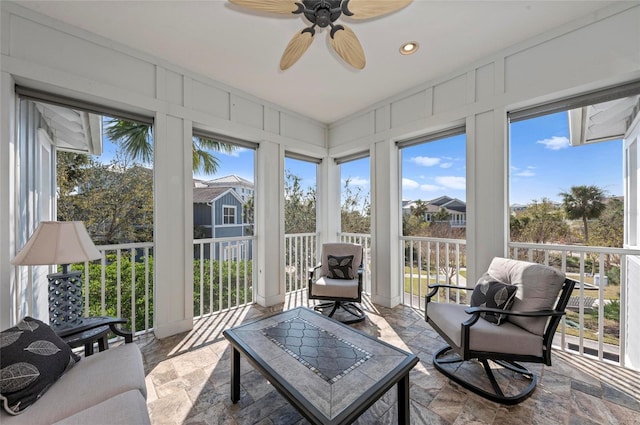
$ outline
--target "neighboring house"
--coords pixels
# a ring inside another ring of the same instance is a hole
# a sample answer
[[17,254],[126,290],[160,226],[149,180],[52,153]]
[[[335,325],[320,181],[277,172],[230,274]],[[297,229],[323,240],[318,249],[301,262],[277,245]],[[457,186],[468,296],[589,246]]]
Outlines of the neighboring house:
[[[221,186],[209,187],[206,182],[194,180],[193,199],[193,217],[194,231],[199,233],[196,238],[209,239],[231,238],[249,235],[253,223],[244,223],[244,210],[245,202],[234,188]],[[223,242],[215,242],[213,246],[214,254],[210,256],[209,245],[205,245],[204,258],[225,259],[235,259],[242,253],[237,252],[238,245],[234,244],[232,248],[228,248],[228,244]],[[251,249],[250,242],[246,248]]]
[[[443,209],[449,214],[449,218],[448,222],[451,227],[466,227],[466,204],[464,201],[446,196],[442,196],[425,202],[426,206],[425,221],[434,223],[436,215]],[[412,208],[415,208],[417,202],[413,201],[411,202],[403,201],[403,210],[404,214],[410,214]]]
[[199,183],[211,188],[215,187],[228,188],[232,188],[241,199],[245,202],[254,195],[254,183],[236,175],[230,175],[207,181],[199,181]]

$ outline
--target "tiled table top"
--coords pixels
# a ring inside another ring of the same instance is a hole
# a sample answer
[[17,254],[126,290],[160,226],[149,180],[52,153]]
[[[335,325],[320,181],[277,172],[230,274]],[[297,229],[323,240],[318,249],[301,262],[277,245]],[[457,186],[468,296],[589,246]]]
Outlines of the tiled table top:
[[418,360],[416,356],[326,317],[306,308],[297,308],[225,331],[226,338],[260,369],[283,386],[285,395],[294,405],[299,401],[322,423],[339,423],[341,417],[345,417],[373,402],[409,372]]

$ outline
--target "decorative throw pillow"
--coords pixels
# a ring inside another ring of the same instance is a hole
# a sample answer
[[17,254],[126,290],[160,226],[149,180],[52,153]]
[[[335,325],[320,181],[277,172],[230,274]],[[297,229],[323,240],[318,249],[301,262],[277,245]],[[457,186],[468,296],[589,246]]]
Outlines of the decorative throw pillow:
[[[513,304],[517,290],[517,286],[503,283],[495,280],[489,275],[485,274],[479,280],[472,294],[470,305],[473,307],[483,307],[500,309],[506,311],[510,309]],[[493,324],[499,325],[507,318],[507,314],[489,313],[481,313],[481,317]]]
[[353,255],[347,256],[336,256],[328,255],[328,273],[327,277],[335,279],[346,279],[350,280],[354,278],[352,271]]
[[30,317],[26,317],[16,326],[0,332],[0,400],[4,408],[9,414],[16,415],[21,413],[29,406],[36,402],[51,386],[59,378],[80,359],[62,339],[46,324],[36,319]]

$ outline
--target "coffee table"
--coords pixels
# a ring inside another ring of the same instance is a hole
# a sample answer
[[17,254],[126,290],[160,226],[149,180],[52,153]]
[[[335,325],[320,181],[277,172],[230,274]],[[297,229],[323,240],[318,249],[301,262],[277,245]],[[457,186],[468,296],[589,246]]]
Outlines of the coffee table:
[[300,307],[226,330],[223,334],[232,346],[231,365],[231,401],[236,404],[240,398],[240,353],[312,424],[348,424],[354,421],[392,387],[397,384],[398,424],[409,424],[409,373],[419,360],[416,356],[325,316],[306,308]]

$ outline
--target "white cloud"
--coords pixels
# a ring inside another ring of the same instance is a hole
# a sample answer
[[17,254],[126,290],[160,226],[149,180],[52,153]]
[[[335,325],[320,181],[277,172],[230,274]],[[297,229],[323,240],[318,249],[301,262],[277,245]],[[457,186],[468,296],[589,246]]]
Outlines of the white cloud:
[[447,169],[453,166],[453,163],[449,162],[445,163],[441,163],[440,166],[441,168],[446,169]]
[[230,153],[220,151],[222,152],[218,152],[218,151],[213,152],[214,154],[221,153],[221,154],[233,157],[239,157],[241,153],[246,151],[248,150],[247,148],[239,147],[235,147],[235,149]]
[[363,178],[357,177],[350,177],[349,180],[350,184],[354,185],[355,186],[359,186],[363,187],[364,186],[368,186],[369,182],[368,180]]
[[428,192],[438,191],[438,190],[442,189],[440,186],[428,184],[422,184],[424,185],[420,185],[420,190]]
[[436,182],[443,186],[447,188],[454,189],[462,190],[466,189],[466,181],[465,177],[449,176],[442,176],[440,177],[436,177]]
[[532,170],[528,169],[514,174],[515,176],[524,177],[532,177],[536,175]]
[[419,184],[415,181],[410,179],[404,178],[402,180],[402,187],[406,189],[415,189],[419,187]]
[[555,136],[548,139],[541,140],[536,142],[536,143],[544,145],[547,149],[554,150],[558,150],[570,147],[569,146],[569,139],[566,137]]
[[417,156],[419,157],[414,157],[409,159],[409,161],[422,166],[428,167],[432,166],[437,165],[441,162],[441,158]]

